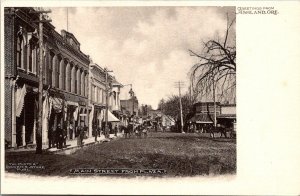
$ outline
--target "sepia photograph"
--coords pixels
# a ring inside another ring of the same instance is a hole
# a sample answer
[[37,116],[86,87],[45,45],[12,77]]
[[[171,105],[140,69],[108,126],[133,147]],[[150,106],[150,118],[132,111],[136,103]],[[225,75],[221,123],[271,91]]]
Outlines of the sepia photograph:
[[299,73],[300,52],[298,44],[300,40],[299,1],[278,2],[274,1],[162,1],[41,1],[37,2],[1,0],[1,86],[0,106],[1,194],[36,194],[97,195],[101,194],[138,195],[152,194],[157,195],[209,195],[213,194],[230,195],[299,195],[300,173],[300,155],[299,151],[300,123],[298,114],[300,77]]
[[184,176],[236,174],[236,68],[235,7],[53,7],[4,7],[5,47],[5,171],[30,175],[53,176],[71,176],[83,174],[132,177],[136,175],[153,176]]

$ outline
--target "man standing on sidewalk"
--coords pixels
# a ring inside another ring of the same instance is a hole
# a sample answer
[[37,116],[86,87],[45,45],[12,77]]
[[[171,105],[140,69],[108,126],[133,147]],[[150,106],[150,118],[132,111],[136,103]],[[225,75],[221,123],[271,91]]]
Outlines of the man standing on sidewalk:
[[76,132],[77,142],[77,146],[81,146],[82,145],[82,141],[83,133],[82,135],[83,129],[82,124],[81,126],[82,120],[77,128]]
[[62,149],[63,139],[63,129],[62,129],[60,124],[59,123],[56,130],[57,138],[57,147],[58,149]]
[[117,136],[118,130],[118,128],[117,123],[114,128],[114,132],[115,136]]

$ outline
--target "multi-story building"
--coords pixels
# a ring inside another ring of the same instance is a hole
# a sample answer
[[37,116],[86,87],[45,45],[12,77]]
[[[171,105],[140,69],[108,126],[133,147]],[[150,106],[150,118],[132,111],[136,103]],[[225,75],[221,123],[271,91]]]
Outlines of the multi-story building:
[[111,122],[119,122],[120,100],[119,96],[122,85],[115,79],[115,77],[107,73],[105,71],[102,67],[95,63],[91,63],[89,70],[90,84],[89,82],[90,88],[90,95],[89,99],[90,107],[92,108],[92,112],[90,116],[89,129],[89,133],[92,134],[92,127],[102,128],[105,121],[106,95],[107,91],[106,90],[106,74],[107,74],[108,100],[108,120],[111,124]]
[[[50,23],[44,23],[44,47],[41,51],[38,44],[38,24],[33,22],[39,20],[39,15],[33,12],[34,8],[5,8],[4,18],[5,56],[5,140],[13,147],[23,146],[37,143],[35,139],[37,119],[38,81],[39,52],[43,52],[43,95],[43,112],[42,123],[43,125],[42,140],[44,144],[48,142],[48,130],[55,129],[58,123],[67,128],[71,122],[75,126],[82,121],[87,127],[91,110],[88,104],[88,92],[89,56],[83,53],[80,49],[80,43],[72,33],[62,30],[60,34],[55,31],[55,27]],[[75,133],[68,132],[68,139],[74,138]]]

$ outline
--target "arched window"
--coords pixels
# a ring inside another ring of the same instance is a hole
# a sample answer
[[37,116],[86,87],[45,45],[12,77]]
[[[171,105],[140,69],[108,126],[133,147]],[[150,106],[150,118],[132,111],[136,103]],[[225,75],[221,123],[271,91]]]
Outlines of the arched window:
[[83,70],[81,72],[81,95],[84,96],[85,88],[85,77],[84,76],[85,74]]
[[60,58],[59,63],[59,88],[64,90],[65,88],[65,84],[64,86],[65,80],[65,75],[64,71],[65,73],[65,68],[64,59]]
[[117,105],[116,93],[117,92],[113,91],[113,95],[114,105]]
[[55,87],[56,85],[56,62],[57,56],[53,53],[51,54],[53,55],[52,62],[52,87]]
[[78,67],[75,67],[74,74],[75,81],[74,86],[74,93],[77,94],[78,92],[78,71],[79,71]]
[[23,68],[23,69],[25,68],[24,63],[24,58],[25,58],[24,54],[25,50],[24,52],[25,48],[25,42],[24,38],[20,33],[17,37],[17,67]]
[[85,81],[86,84],[85,89],[85,96],[88,97],[89,86],[88,75],[87,73],[85,76],[86,83]]
[[65,87],[66,91],[70,92],[71,90],[71,72],[70,63],[66,61],[65,60],[66,68],[66,72],[65,70],[66,75],[65,79],[66,79],[65,83]]
[[78,68],[77,73],[77,94],[80,95],[81,93],[81,72],[80,68]]
[[28,70],[29,72],[33,72],[33,55],[35,44],[32,40],[32,38],[29,42],[28,53]]
[[55,87],[58,88],[59,88],[61,84],[60,83],[60,76],[61,78],[60,73],[60,63],[62,58],[59,56],[58,55],[56,62],[55,61],[56,67],[56,76]]
[[75,67],[72,63],[71,66],[71,92],[74,93],[75,93],[75,88],[76,90],[75,86],[76,88],[75,80],[76,82],[76,72]]
[[53,84],[53,72],[54,74],[53,69],[53,62],[55,55],[53,52],[50,52],[49,58],[50,58],[49,66],[48,67],[49,71],[48,78],[48,83],[51,87]]

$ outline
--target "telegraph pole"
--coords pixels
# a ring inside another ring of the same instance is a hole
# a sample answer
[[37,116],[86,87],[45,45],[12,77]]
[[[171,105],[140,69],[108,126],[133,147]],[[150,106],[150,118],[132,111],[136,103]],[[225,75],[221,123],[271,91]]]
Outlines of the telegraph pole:
[[214,127],[216,128],[217,119],[216,118],[216,105],[215,90],[215,82],[213,77],[213,84],[212,82],[213,86],[213,95],[214,109]]
[[132,129],[133,133],[134,131],[134,91],[132,89],[132,84],[130,84],[131,87],[130,92],[129,92],[132,98],[132,126],[133,124]]
[[180,111],[181,128],[181,133],[184,133],[183,128],[183,116],[182,107],[181,92],[181,87],[183,86],[183,82],[179,81],[176,83],[175,83],[177,88],[179,89],[179,97]]
[[106,104],[105,119],[105,137],[107,138],[109,137],[108,126],[108,110],[109,104],[108,106],[109,98],[109,93],[108,78],[108,72],[112,72],[113,71],[108,71],[105,67],[104,72],[105,70],[105,78],[106,94]]
[[36,150],[36,154],[41,154],[42,152],[42,127],[43,101],[43,54],[44,50],[43,37],[43,23],[46,22],[51,22],[51,20],[45,20],[43,16],[43,14],[49,13],[52,11],[46,11],[41,9],[41,10],[30,11],[32,12],[30,13],[38,13],[39,15],[39,20],[33,22],[38,22],[39,26],[39,70],[38,74],[39,78],[38,95],[38,123],[36,135],[36,145],[37,143]]

